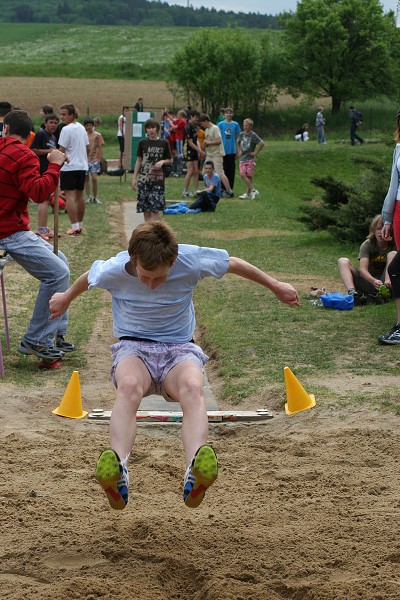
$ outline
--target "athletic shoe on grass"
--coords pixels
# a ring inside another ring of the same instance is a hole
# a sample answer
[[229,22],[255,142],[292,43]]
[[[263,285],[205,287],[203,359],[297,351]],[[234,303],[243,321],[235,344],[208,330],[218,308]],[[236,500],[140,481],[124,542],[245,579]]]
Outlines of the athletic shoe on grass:
[[250,199],[251,197],[251,195],[247,193],[243,193],[245,194],[239,195],[239,199]]
[[192,462],[185,473],[183,497],[186,505],[191,508],[195,508],[199,506],[203,499],[206,491],[216,480],[218,473],[218,464],[215,452],[210,446],[204,445],[198,449]]
[[60,359],[64,356],[64,352],[57,348],[52,347],[48,347],[41,345],[36,345],[28,343],[26,340],[22,339],[19,347],[18,351],[26,355],[30,355],[32,354],[46,361],[55,361]]
[[378,339],[379,343],[386,345],[399,345],[400,343],[400,323],[396,323],[390,331],[386,334],[384,334],[378,337]]
[[75,351],[75,345],[66,341],[63,336],[59,335],[57,336],[56,345],[57,349],[60,350],[65,353],[71,352]]
[[108,449],[102,452],[97,462],[95,475],[96,479],[106,493],[111,508],[117,510],[121,510],[125,508],[128,502],[129,473],[126,465],[122,466],[121,462],[116,452],[111,449]]

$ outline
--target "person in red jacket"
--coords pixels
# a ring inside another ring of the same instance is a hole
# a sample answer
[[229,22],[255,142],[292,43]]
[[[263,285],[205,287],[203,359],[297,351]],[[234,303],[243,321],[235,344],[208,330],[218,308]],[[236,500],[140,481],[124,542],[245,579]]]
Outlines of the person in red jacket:
[[60,251],[58,256],[54,254],[52,246],[31,231],[28,207],[29,198],[38,203],[45,201],[54,191],[58,183],[60,169],[65,160],[65,155],[57,149],[51,150],[47,156],[50,165],[44,174],[40,174],[38,157],[24,144],[30,133],[31,123],[28,113],[21,110],[13,110],[4,117],[3,128],[3,135],[0,139],[0,250],[6,251],[15,262],[41,282],[31,319],[18,350],[25,355],[32,354],[50,363],[61,359],[65,352],[72,352],[75,347],[64,339],[67,329],[67,318],[61,318],[54,321],[49,319],[49,300],[55,292],[65,291],[69,286],[70,274],[66,257]]

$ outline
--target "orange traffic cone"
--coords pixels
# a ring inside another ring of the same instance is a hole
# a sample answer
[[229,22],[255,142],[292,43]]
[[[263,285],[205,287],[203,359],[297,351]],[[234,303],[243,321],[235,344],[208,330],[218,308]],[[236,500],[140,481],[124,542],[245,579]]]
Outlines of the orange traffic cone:
[[314,395],[308,394],[292,372],[289,367],[284,367],[284,373],[286,386],[287,402],[285,405],[285,410],[288,415],[291,415],[304,410],[314,407],[316,403]]
[[53,410],[52,413],[60,416],[77,419],[85,417],[89,412],[82,410],[82,400],[81,396],[79,375],[78,371],[74,371],[71,378],[59,407]]

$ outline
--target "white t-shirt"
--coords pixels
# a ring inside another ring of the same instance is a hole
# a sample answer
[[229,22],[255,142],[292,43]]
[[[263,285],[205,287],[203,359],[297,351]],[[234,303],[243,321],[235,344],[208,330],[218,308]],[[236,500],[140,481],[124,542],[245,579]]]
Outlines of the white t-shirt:
[[220,278],[227,272],[229,265],[229,254],[224,250],[179,244],[178,257],[169,272],[167,280],[155,289],[151,289],[139,281],[138,277],[129,274],[126,269],[126,265],[130,260],[129,253],[125,251],[106,261],[100,260],[93,263],[88,275],[89,289],[97,287],[108,290],[112,297],[113,329],[115,337],[131,336],[163,342],[185,343],[192,339],[195,327],[195,316],[192,295],[198,281],[208,276]]
[[87,133],[84,127],[79,122],[74,122],[62,128],[59,140],[59,145],[65,149],[65,153],[69,162],[65,162],[61,170],[64,172],[81,170],[88,171],[87,146],[89,145],[89,141]]
[[213,141],[218,140],[222,142],[218,145],[213,144],[205,147],[207,158],[210,157],[225,156],[225,152],[223,143],[220,129],[217,125],[211,124],[210,127],[205,129],[205,140]]

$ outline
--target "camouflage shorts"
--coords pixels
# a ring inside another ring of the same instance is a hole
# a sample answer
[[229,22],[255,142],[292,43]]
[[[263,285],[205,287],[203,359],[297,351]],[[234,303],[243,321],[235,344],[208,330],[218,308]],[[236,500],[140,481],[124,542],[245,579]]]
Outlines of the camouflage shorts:
[[165,199],[165,191],[164,186],[145,184],[147,183],[138,182],[137,207],[136,211],[139,213],[146,212],[155,212],[162,211],[166,208]]

